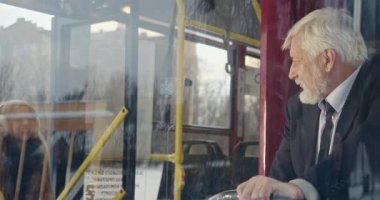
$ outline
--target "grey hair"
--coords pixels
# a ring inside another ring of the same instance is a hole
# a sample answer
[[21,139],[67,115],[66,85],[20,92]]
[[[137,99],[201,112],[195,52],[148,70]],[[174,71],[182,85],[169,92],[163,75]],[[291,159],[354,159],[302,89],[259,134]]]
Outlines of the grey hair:
[[297,22],[289,31],[287,36],[282,46],[283,50],[290,48],[291,41],[296,34],[301,36],[302,49],[312,58],[315,58],[323,51],[327,49],[334,49],[341,58],[343,62],[353,64],[362,64],[367,58],[367,48],[360,31],[354,31],[353,26],[353,18],[343,9],[337,9],[328,7],[326,8],[316,10],[310,13]]

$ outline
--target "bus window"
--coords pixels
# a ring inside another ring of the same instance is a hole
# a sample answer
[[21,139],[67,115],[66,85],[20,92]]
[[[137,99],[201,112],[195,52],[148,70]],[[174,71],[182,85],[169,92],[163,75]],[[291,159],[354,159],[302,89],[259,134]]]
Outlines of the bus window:
[[231,75],[225,71],[225,65],[227,62],[227,53],[224,49],[190,41],[186,41],[185,46],[185,77],[190,83],[185,85],[184,104],[184,123],[188,125],[222,128],[230,128],[230,95]]
[[245,138],[245,140],[251,140],[258,141],[259,131],[259,104],[260,82],[260,59],[246,54],[245,59],[245,65],[246,67],[245,72],[244,93],[242,94],[244,99],[244,125],[243,129]]

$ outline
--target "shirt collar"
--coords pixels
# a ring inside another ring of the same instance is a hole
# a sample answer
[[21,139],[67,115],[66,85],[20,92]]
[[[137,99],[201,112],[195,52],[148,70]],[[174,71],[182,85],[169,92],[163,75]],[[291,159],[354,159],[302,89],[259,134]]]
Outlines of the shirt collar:
[[[349,93],[356,78],[361,67],[360,65],[352,74],[337,87],[325,98],[328,103],[334,108],[337,113],[340,113],[344,105]],[[318,102],[318,107],[323,110],[322,100]]]

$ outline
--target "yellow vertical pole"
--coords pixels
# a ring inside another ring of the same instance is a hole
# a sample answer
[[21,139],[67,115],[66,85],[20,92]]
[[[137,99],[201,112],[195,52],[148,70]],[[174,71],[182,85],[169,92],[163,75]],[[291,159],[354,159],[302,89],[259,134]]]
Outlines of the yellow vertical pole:
[[175,169],[174,192],[174,200],[180,200],[181,196],[181,191],[183,187],[183,182],[184,172],[182,167],[183,157],[182,143],[183,137],[182,138],[183,132],[182,133],[183,125],[183,98],[184,76],[183,62],[184,54],[184,47],[185,31],[184,33],[185,25],[185,10],[183,0],[176,0],[177,8],[177,49],[176,72],[176,105],[175,140],[175,153],[174,157]]

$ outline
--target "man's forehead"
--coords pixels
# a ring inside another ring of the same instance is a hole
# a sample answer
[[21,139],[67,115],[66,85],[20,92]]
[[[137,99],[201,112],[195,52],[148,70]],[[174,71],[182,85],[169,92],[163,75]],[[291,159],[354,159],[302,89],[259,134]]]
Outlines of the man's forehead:
[[291,41],[290,48],[290,56],[291,58],[300,57],[301,55],[301,42],[299,38],[300,37],[294,36]]
[[292,45],[291,44],[289,53],[291,58],[295,58],[300,55],[297,54],[296,46]]

